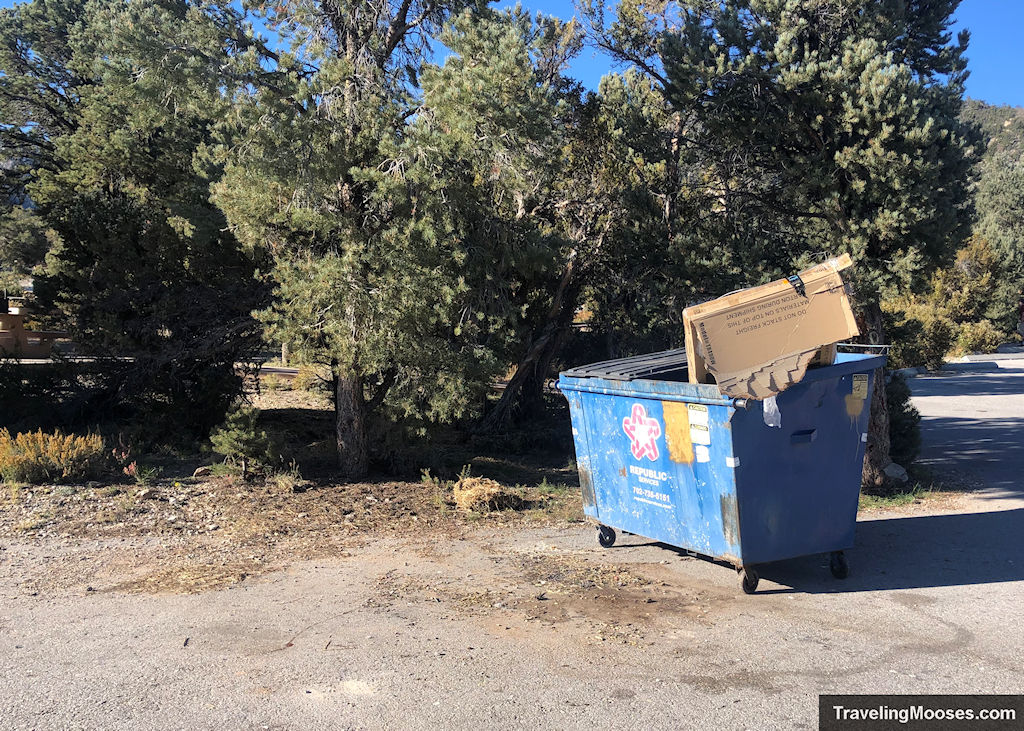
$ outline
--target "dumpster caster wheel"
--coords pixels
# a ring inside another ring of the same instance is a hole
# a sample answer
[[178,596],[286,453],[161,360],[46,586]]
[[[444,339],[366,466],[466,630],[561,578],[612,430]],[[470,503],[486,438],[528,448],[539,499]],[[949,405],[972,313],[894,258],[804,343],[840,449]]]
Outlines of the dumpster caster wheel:
[[830,570],[833,576],[837,579],[846,579],[849,574],[849,566],[845,554],[841,551],[831,552],[830,561]]
[[759,581],[759,575],[753,567],[745,566],[737,569],[740,580],[742,590],[747,594],[755,594]]
[[602,525],[598,527],[598,540],[600,545],[605,548],[613,546],[616,540],[616,535],[615,530],[607,526]]

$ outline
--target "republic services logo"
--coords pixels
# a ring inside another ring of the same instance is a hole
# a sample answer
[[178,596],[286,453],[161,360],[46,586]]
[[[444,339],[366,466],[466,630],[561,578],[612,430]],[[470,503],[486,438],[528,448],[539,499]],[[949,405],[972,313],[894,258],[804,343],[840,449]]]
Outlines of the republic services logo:
[[662,431],[660,425],[656,419],[648,417],[644,405],[638,404],[633,404],[630,416],[623,419],[622,426],[624,432],[631,440],[631,452],[636,459],[641,459],[646,456],[653,461],[658,459],[659,454],[656,440],[661,436]]

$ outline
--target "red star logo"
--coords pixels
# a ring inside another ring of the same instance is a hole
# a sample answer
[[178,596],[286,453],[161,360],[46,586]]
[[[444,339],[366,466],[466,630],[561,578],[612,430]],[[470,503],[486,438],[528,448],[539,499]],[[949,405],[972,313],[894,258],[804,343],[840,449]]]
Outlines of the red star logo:
[[661,426],[655,418],[648,418],[644,405],[634,403],[630,417],[623,418],[622,427],[627,436],[632,440],[631,449],[633,456],[637,459],[642,459],[645,455],[652,461],[656,460],[659,454],[656,440],[661,434]]

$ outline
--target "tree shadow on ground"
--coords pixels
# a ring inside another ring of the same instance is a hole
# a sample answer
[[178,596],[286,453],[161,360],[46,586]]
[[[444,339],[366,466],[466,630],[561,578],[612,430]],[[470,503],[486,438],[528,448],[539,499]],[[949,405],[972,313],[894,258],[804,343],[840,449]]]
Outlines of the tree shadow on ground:
[[926,442],[917,461],[939,473],[948,468],[986,487],[1005,491],[1008,496],[1020,495],[1024,489],[1024,418],[999,418],[987,419],[981,413],[978,418],[956,417],[927,417],[921,422]]
[[1021,388],[1021,377],[1024,369],[1012,368],[1000,368],[994,363],[971,363],[971,371],[942,371],[915,377],[910,383],[914,397],[989,395],[1019,395]]
[[855,548],[847,551],[851,574],[844,580],[836,580],[829,572],[829,554],[817,555],[762,565],[758,570],[762,577],[791,588],[765,589],[766,593],[797,591],[811,593],[838,593],[969,585],[1024,581],[1024,508],[976,513],[929,515],[860,521],[857,525]]
[[[382,482],[394,480],[419,480],[423,470],[428,469],[435,478],[454,479],[468,467],[473,476],[488,477],[504,484],[533,486],[546,482],[552,485],[579,485],[567,408],[549,410],[529,425],[513,427],[500,434],[476,435],[470,430],[453,427],[439,428],[426,439],[410,439],[395,429],[371,448],[373,463],[368,482]],[[333,412],[324,408],[264,408],[259,423],[278,444],[286,463],[294,462],[303,477],[327,483],[337,473],[337,455],[334,434]]]
[[[846,551],[850,569],[848,578],[841,580],[832,577],[829,566],[830,554],[819,554],[757,565],[756,569],[762,578],[780,584],[782,588],[769,588],[763,582],[757,593],[841,593],[959,586],[1024,581],[1024,508],[976,513],[928,515],[899,518],[861,520],[857,524],[855,548]],[[719,564],[726,570],[733,570],[732,565],[657,541],[633,541],[615,546],[610,550],[655,546],[680,554]]]

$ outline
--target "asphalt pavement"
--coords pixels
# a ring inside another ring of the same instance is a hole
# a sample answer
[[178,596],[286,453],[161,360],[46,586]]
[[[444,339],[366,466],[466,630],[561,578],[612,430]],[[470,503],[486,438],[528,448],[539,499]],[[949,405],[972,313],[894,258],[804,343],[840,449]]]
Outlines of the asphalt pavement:
[[922,415],[922,450],[920,461],[941,470],[952,470],[985,486],[984,494],[994,499],[1000,496],[1020,496],[1024,490],[1024,358],[1001,357],[947,365],[946,369],[936,374],[922,374],[910,379],[914,404]]

